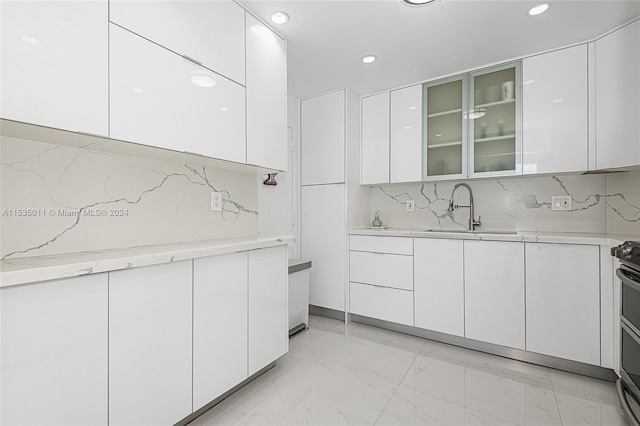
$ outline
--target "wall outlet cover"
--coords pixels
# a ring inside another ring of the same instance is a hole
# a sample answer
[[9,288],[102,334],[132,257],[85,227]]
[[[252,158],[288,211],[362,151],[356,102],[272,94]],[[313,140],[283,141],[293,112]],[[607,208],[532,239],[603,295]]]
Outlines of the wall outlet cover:
[[414,212],[415,210],[415,204],[414,200],[408,200],[406,203],[406,208],[407,212]]
[[552,196],[552,211],[572,211],[572,199],[571,195],[563,195],[561,196]]
[[221,212],[223,203],[222,198],[222,193],[218,192],[211,192],[211,211],[217,212]]

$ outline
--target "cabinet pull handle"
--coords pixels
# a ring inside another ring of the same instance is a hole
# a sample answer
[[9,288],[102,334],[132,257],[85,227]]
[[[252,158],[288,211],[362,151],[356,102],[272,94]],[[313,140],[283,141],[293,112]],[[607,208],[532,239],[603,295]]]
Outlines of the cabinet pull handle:
[[198,65],[202,66],[202,62],[199,61],[193,58],[188,56],[188,55],[183,54],[182,57],[192,62],[197,64]]
[[384,255],[387,253],[381,252],[371,252],[373,254],[380,255]]
[[193,152],[191,151],[183,150],[182,152],[187,154],[199,156],[205,156],[201,153]]

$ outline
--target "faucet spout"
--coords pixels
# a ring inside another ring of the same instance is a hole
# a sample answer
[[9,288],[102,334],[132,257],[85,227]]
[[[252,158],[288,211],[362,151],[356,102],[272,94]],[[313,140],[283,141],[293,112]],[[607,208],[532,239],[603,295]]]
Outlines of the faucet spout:
[[[452,191],[451,196],[449,202],[449,206],[448,211],[454,211],[455,208],[463,207],[467,207],[470,209],[470,213],[468,229],[472,232],[476,226],[481,226],[480,218],[476,221],[474,218],[474,203],[472,189],[468,184],[462,182],[455,185]],[[456,191],[461,186],[465,187],[469,193],[469,206],[458,205],[454,205],[453,198]]]

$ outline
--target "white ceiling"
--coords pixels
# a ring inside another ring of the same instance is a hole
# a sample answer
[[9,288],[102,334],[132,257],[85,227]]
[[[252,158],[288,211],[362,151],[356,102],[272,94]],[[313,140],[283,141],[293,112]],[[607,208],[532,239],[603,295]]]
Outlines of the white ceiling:
[[[359,94],[364,95],[421,81],[433,79],[596,38],[611,29],[640,15],[640,0],[565,0],[547,1],[551,7],[544,15],[529,18],[526,11],[543,1],[519,0],[440,0],[425,6],[409,6],[398,0],[240,0],[245,6],[288,39],[288,93],[298,98],[304,98],[348,85]],[[283,25],[272,24],[270,17],[275,10],[282,10],[290,14],[290,21]],[[376,54],[379,60],[368,65],[362,63],[360,58],[366,54]]]

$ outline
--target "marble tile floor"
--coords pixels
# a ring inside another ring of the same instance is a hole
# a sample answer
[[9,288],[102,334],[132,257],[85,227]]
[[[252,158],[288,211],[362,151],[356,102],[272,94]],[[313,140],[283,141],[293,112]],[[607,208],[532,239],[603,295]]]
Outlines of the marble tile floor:
[[290,352],[278,361],[275,367],[190,423],[191,426],[236,425],[463,425],[628,425],[617,401],[614,384],[556,370],[520,362],[356,323],[346,325],[341,322],[311,315],[308,330],[290,340]]

